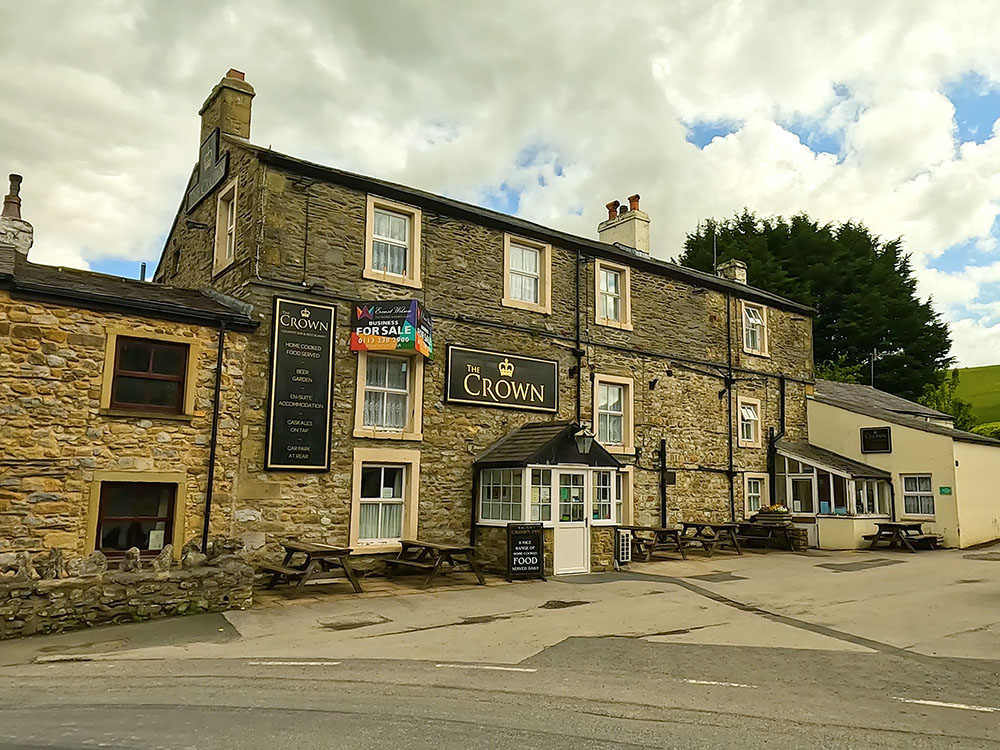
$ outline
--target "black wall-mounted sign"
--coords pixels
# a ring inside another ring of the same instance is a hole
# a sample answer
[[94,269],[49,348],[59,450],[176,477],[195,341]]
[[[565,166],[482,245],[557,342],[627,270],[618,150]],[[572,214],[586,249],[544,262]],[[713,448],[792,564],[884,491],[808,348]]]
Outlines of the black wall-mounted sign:
[[203,198],[225,179],[228,169],[228,152],[219,157],[219,146],[220,132],[217,127],[205,140],[201,145],[199,159],[197,180],[188,192],[186,206],[189,213]]
[[545,580],[544,563],[544,546],[543,525],[539,523],[507,524],[507,580],[540,578]]
[[445,400],[449,402],[539,411],[554,412],[558,411],[558,362],[503,353],[477,350],[449,345],[447,367]]
[[274,470],[328,471],[330,464],[330,429],[334,344],[335,307],[275,297],[274,304],[269,403],[265,452],[265,469]]
[[891,427],[878,427],[876,428],[862,428],[860,432],[861,436],[861,453],[892,453],[891,436]]

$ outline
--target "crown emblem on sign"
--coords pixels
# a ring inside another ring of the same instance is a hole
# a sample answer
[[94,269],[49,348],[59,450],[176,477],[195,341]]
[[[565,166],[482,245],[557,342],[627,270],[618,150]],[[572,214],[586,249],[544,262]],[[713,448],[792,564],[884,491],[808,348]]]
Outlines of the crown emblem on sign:
[[310,313],[308,309],[307,308],[303,308],[300,312],[300,317],[308,319],[310,317]]
[[514,366],[506,357],[498,366],[499,370],[501,376],[506,377],[512,377],[514,372]]

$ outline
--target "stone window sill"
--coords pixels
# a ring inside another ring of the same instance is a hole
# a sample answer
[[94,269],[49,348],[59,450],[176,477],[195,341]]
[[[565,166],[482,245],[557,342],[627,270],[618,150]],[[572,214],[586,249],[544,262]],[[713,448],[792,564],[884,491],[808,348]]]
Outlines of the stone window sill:
[[173,414],[158,412],[139,411],[112,409],[99,409],[100,416],[116,418],[125,418],[174,421],[191,423],[195,415],[189,414]]

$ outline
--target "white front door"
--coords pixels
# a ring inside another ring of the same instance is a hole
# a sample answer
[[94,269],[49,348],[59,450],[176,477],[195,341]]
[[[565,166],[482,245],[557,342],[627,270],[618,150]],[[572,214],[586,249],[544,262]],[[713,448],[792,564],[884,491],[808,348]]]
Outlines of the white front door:
[[557,513],[555,515],[554,534],[553,565],[555,574],[586,573],[590,571],[590,533],[589,529],[590,507],[589,494],[586,481],[587,473],[582,471],[558,471]]

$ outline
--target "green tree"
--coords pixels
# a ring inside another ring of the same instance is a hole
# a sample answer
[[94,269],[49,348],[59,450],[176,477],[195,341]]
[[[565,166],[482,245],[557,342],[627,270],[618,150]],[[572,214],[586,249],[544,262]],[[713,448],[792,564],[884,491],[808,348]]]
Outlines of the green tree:
[[954,427],[963,430],[971,430],[976,424],[976,420],[971,404],[961,399],[956,395],[959,383],[959,373],[956,369],[939,374],[938,383],[927,383],[923,394],[918,401],[924,405],[951,415],[955,418]]
[[847,383],[861,383],[865,381],[867,367],[863,364],[853,365],[848,363],[845,355],[841,355],[837,360],[816,363],[815,374],[818,379]]
[[949,331],[931,305],[916,298],[916,284],[908,258],[899,239],[883,241],[858,222],[820,225],[802,213],[789,219],[778,217],[759,218],[747,209],[728,220],[706,222],[687,237],[680,263],[712,273],[715,250],[720,261],[733,257],[747,262],[750,284],[816,308],[814,347],[816,363],[836,363],[840,373],[851,367],[866,373],[861,382],[868,382],[872,355],[876,352],[874,386],[912,400],[921,396],[927,383],[940,383],[940,372],[951,365]]

